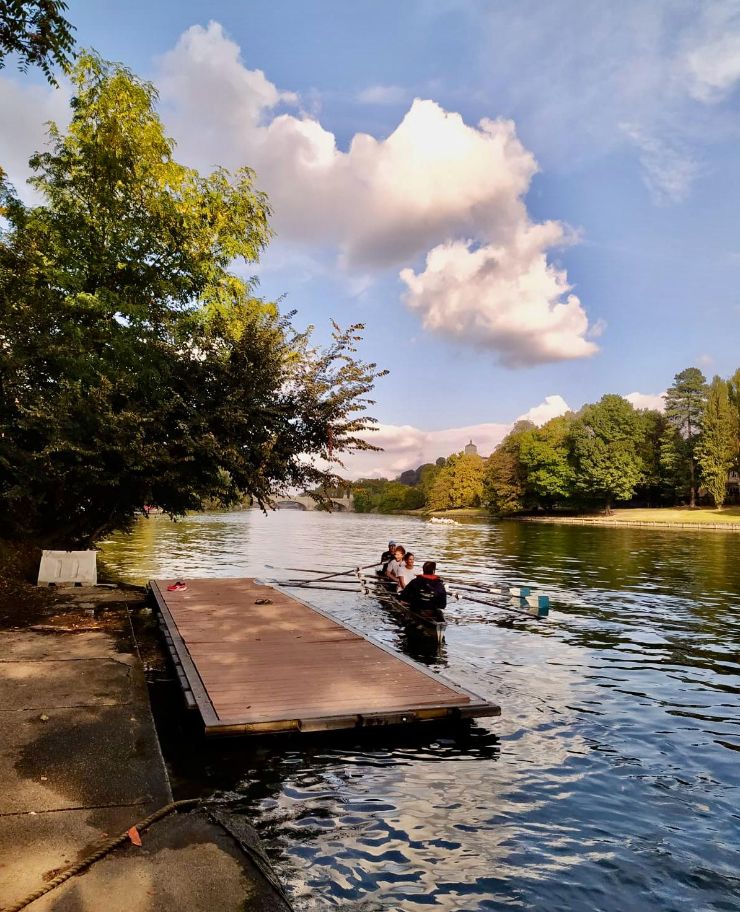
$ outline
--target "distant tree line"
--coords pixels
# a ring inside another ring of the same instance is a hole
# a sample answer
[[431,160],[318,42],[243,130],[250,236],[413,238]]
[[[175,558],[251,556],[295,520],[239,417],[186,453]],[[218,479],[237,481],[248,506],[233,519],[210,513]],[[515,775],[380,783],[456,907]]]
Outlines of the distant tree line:
[[727,498],[729,472],[740,469],[740,368],[727,380],[716,375],[709,384],[700,370],[692,366],[678,373],[665,397],[665,410],[637,409],[620,395],[608,394],[595,403],[552,419],[540,427],[526,421],[518,422],[487,459],[477,455],[457,454],[403,473],[397,480],[365,479],[354,483],[355,509],[360,512],[390,512],[423,508],[429,511],[483,506],[498,515],[540,511],[580,511],[600,508],[608,513],[616,503],[651,506],[696,505],[700,498],[721,509]]

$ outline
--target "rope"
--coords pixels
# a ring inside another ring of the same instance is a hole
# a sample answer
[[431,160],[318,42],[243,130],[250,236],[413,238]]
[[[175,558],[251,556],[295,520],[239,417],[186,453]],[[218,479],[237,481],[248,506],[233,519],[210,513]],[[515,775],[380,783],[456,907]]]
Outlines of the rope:
[[[41,897],[62,884],[72,877],[102,858],[114,849],[126,843],[129,839],[128,830],[120,835],[108,840],[89,856],[66,870],[41,888],[29,894],[21,900],[13,905],[5,908],[2,912],[19,912]],[[201,799],[186,799],[169,803],[135,825],[138,831],[144,830],[173,811],[185,807],[191,807],[199,803]]]

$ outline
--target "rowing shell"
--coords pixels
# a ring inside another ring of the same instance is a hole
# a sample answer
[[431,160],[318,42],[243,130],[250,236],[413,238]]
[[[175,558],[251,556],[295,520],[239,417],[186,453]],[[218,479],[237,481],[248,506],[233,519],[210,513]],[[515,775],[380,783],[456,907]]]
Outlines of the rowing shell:
[[445,621],[438,621],[424,616],[413,610],[398,597],[395,592],[395,583],[382,577],[378,570],[376,577],[358,575],[358,579],[366,594],[370,594],[370,585],[376,589],[376,597],[387,605],[390,610],[400,614],[416,626],[423,632],[434,636],[439,644],[443,643],[447,625]]

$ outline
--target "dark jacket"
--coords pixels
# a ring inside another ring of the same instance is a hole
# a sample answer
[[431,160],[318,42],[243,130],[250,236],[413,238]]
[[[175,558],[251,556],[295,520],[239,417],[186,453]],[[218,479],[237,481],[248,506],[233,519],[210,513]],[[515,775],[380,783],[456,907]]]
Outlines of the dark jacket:
[[385,575],[387,567],[390,562],[394,557],[394,553],[388,550],[386,550],[382,555],[380,561],[382,568],[382,574]]
[[416,577],[407,584],[401,592],[398,597],[416,611],[442,612],[447,605],[447,596],[444,584],[437,575],[421,575]]

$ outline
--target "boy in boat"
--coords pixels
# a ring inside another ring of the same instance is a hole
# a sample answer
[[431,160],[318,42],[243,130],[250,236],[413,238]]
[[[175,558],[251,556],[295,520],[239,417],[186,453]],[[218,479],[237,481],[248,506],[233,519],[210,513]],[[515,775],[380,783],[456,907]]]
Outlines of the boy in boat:
[[418,571],[414,567],[414,555],[410,552],[406,552],[403,562],[397,574],[399,585],[399,591],[401,591],[418,575]]
[[400,545],[396,545],[394,551],[394,556],[387,566],[385,575],[388,580],[397,583],[399,582],[399,573],[403,565],[403,563],[406,552],[404,547]]
[[399,598],[408,605],[410,609],[435,621],[444,621],[444,611],[447,601],[447,596],[444,584],[436,574],[436,562],[428,561],[423,564],[423,573],[410,581],[399,594]]

